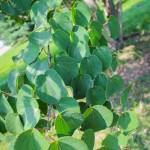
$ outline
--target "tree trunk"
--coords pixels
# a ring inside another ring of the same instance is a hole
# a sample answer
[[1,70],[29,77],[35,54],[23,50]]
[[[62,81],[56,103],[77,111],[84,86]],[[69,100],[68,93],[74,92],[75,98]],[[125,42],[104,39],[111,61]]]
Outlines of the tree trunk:
[[117,14],[120,25],[120,35],[119,40],[120,48],[123,44],[123,31],[122,18],[122,1],[121,0],[117,0],[117,5],[116,3],[117,10]]
[[112,15],[117,16],[117,12],[115,6],[113,2],[113,0],[102,0],[104,4],[105,9],[105,13],[108,19],[110,15]]
[[105,14],[107,17],[108,18],[111,16],[109,15],[113,15],[117,17],[119,21],[120,27],[120,35],[118,40],[114,40],[110,38],[109,43],[110,48],[113,50],[117,49],[121,47],[123,43],[123,34],[122,19],[122,4],[121,0],[116,0],[116,8],[113,1],[114,0],[102,0],[104,4],[104,9],[105,7],[104,11],[105,9]]

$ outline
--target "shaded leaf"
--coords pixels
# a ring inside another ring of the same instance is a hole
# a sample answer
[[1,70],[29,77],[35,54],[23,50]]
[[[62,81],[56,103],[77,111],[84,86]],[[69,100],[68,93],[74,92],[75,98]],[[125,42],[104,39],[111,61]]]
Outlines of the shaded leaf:
[[105,90],[106,90],[107,80],[107,78],[105,74],[101,73],[102,74],[97,75],[94,81],[94,86],[100,86]]
[[75,59],[72,58],[67,56],[61,56],[63,57],[59,57],[57,60],[57,62],[54,67],[54,68],[57,72],[62,78],[66,85],[70,85],[72,81],[76,76],[77,78],[78,72],[78,65]]
[[123,86],[123,78],[122,80],[121,76],[117,75],[112,76],[114,77],[108,79],[106,89],[106,94],[107,98],[108,98],[116,93],[120,92],[122,90]]
[[12,113],[13,111],[7,100],[3,94],[1,92],[0,94],[0,115],[1,117],[5,117],[8,113]]
[[78,77],[74,79],[72,86],[73,90],[73,95],[75,99],[80,99],[85,98],[87,90],[91,88],[92,86],[92,81],[90,76],[86,74],[82,75],[78,75]]
[[102,72],[102,64],[97,57],[98,56],[92,55],[88,57],[84,57],[81,62],[80,69],[80,73],[83,74],[88,74],[93,78],[95,78],[98,74]]
[[82,125],[82,129],[84,130],[89,129],[93,129],[95,132],[106,129],[106,128],[110,127],[110,126],[112,123],[113,119],[113,115],[111,111],[105,107],[101,105],[96,105],[92,107],[86,110],[86,111],[83,115],[84,121]]
[[111,36],[113,39],[117,39],[119,37],[120,33],[120,27],[118,19],[114,16],[110,16],[108,21],[108,25],[111,35]]
[[94,131],[91,129],[89,129],[85,131],[82,136],[82,140],[86,143],[89,149],[89,150],[93,150],[95,139]]
[[105,92],[102,87],[98,86],[96,86],[92,88],[87,91],[86,98],[87,102],[93,106],[94,105],[103,105],[105,103],[106,99]]
[[0,143],[1,141],[1,133],[6,133],[7,131],[5,125],[5,121],[0,115]]
[[96,55],[98,57],[102,64],[103,70],[104,71],[110,67],[112,62],[112,56],[110,51],[107,47],[103,46],[99,48],[98,48],[93,51],[93,55]]
[[62,50],[67,51],[69,47],[71,42],[70,39],[69,34],[64,31],[59,29],[60,30],[58,30],[53,34],[53,38],[54,42],[58,47],[59,48]]
[[129,86],[123,91],[121,96],[120,101],[122,108],[123,109],[124,109],[128,100],[129,92],[130,92],[132,88],[132,84],[129,84],[131,85],[127,85]]

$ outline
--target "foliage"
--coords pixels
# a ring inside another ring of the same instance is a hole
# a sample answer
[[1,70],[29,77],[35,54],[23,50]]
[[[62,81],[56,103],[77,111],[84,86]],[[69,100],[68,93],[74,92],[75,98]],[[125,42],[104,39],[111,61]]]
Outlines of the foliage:
[[[31,10],[26,9],[22,9],[24,4],[20,3],[16,0],[11,0],[9,4],[12,12],[4,12],[9,14],[14,15],[14,8],[18,15],[30,12],[31,19],[35,26],[33,31],[28,38],[28,44],[25,50],[22,50],[20,55],[14,59],[15,62],[22,59],[26,65],[26,69],[21,72],[14,70],[10,72],[8,80],[8,86],[12,93],[8,94],[2,91],[0,95],[0,147],[4,149],[13,149],[17,150],[24,149],[32,150],[36,149],[63,150],[90,150],[94,149],[95,137],[95,132],[111,128],[118,127],[112,133],[108,134],[101,144],[103,146],[99,149],[111,149],[118,150],[122,147],[126,147],[128,139],[131,137],[138,125],[138,121],[133,111],[122,111],[119,115],[114,108],[107,106],[111,101],[111,97],[123,91],[123,79],[118,75],[114,75],[112,66],[114,66],[113,55],[107,47],[107,39],[104,31],[103,24],[97,17],[94,18],[89,8],[81,1],[74,1],[70,10],[63,5],[62,0],[39,0],[32,4]],[[112,37],[117,38],[115,33],[116,29],[115,24],[119,22],[110,19],[106,23],[111,21],[110,26]],[[76,130],[82,131],[83,135],[81,139],[77,139],[73,136]],[[125,107],[129,91],[123,95],[123,103],[121,102],[122,107]],[[47,54],[47,62],[39,57],[43,51]],[[52,50],[51,44],[55,44],[58,48],[57,50]],[[68,91],[68,87],[72,89],[72,91]],[[53,133],[49,132],[53,128]],[[43,135],[45,132],[45,139]]]

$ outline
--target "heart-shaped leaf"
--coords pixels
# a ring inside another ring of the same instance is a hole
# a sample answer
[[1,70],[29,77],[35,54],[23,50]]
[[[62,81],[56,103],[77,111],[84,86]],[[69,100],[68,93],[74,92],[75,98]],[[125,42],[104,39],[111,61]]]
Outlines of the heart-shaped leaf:
[[104,106],[100,105],[96,105],[92,107],[86,110],[86,111],[83,115],[84,121],[82,125],[82,130],[91,129],[92,129],[96,132],[97,131],[103,130],[111,126],[113,119],[113,115],[111,111]]
[[95,78],[98,74],[102,72],[102,64],[97,57],[98,56],[92,55],[88,57],[84,57],[81,62],[80,69],[80,73],[83,74],[88,74],[93,78]]
[[36,92],[40,99],[44,102],[50,104],[57,104],[61,98],[66,96],[67,94],[67,93],[64,82],[63,81],[59,74],[54,70],[52,69],[50,69],[46,71],[45,74],[40,74],[42,75],[37,76],[35,84],[36,86]]
[[75,99],[80,99],[85,98],[87,90],[91,88],[92,86],[92,81],[90,76],[86,74],[82,75],[78,75],[77,79],[76,77],[75,80],[74,80],[72,85],[73,91],[73,95]]
[[62,137],[64,138],[60,138],[57,142],[53,142],[50,146],[48,150],[59,150],[57,149],[62,150],[89,150],[88,147],[84,141],[80,140],[70,137]]
[[79,1],[80,2],[77,2],[73,5],[72,10],[72,17],[74,24],[86,27],[88,24],[91,18],[91,14],[92,15],[90,10],[87,5],[83,2]]
[[26,130],[34,128],[38,122],[40,118],[40,113],[39,106],[36,100],[33,96],[33,90],[30,86],[26,85],[25,85],[19,90],[17,100],[17,111],[20,116],[21,114],[21,116],[23,120],[24,126],[24,130]]
[[105,92],[102,87],[98,86],[94,87],[88,90],[86,96],[86,98],[87,102],[93,106],[94,105],[103,105],[105,103],[106,99]]
[[63,57],[59,57],[57,60],[57,62],[54,67],[54,68],[57,72],[62,78],[66,85],[70,85],[72,81],[76,76],[77,78],[78,72],[78,65],[75,59],[72,58],[67,56],[61,56]]
[[35,129],[31,130],[28,130],[22,133],[17,137],[14,148],[16,149],[14,150],[21,150],[19,149],[24,150],[44,150],[48,149],[49,145],[48,143],[40,133],[40,132]]

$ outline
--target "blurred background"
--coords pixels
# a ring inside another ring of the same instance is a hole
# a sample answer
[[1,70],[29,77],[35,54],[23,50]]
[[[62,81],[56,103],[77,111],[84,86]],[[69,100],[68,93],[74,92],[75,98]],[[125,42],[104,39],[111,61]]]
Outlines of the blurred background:
[[[131,106],[136,112],[138,116],[139,120],[139,126],[137,131],[134,137],[130,141],[128,145],[129,149],[140,150],[150,150],[150,0],[117,0],[123,4],[118,8],[122,10],[117,16],[120,21],[122,29],[122,33],[121,37],[118,41],[122,44],[114,47],[118,49],[117,53],[118,55],[118,62],[119,66],[117,71],[125,80],[125,84],[128,85],[131,80],[134,84],[133,89],[129,97],[128,105],[129,109]],[[26,47],[27,43],[27,35],[33,30],[33,26],[30,20],[30,18],[26,17],[18,18],[6,16],[2,14],[0,9],[0,89],[3,90],[5,89],[7,92],[7,77],[9,73],[13,68],[17,68],[21,70],[24,68],[23,62],[17,62],[17,58],[22,57],[20,51]],[[105,13],[105,18],[109,17],[110,14],[117,15],[113,8],[110,12],[106,9],[111,9],[113,6],[107,4],[107,2],[112,2],[113,0],[98,0],[97,3],[101,10],[101,11]],[[90,0],[85,0],[86,3],[91,6],[92,9],[94,9],[94,3],[92,4]],[[115,9],[117,4],[116,4],[114,0],[114,4]],[[12,57],[17,55],[17,57]]]

